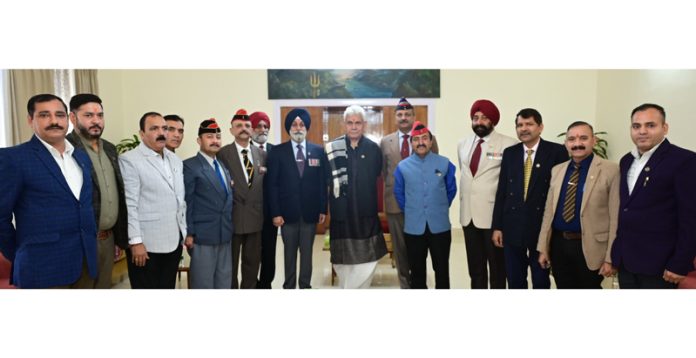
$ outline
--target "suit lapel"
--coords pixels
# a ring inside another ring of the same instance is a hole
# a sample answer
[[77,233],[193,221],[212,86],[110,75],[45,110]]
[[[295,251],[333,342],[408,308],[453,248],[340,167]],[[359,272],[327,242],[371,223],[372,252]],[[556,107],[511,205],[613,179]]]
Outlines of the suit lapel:
[[[470,167],[471,159],[469,156],[472,150],[473,141],[478,137],[474,135],[467,138],[462,145],[462,148],[464,152],[464,158],[462,158],[462,166],[461,170],[463,175],[465,174],[469,176],[469,177],[473,177]],[[481,167],[481,163],[479,163],[479,170],[476,172],[480,172]]]
[[[92,171],[87,171],[85,167],[87,163],[90,159],[85,152],[83,157],[78,154],[74,152],[73,157],[80,167],[82,171],[83,180],[83,184],[80,190],[80,197],[79,202],[87,198],[87,195],[85,191],[88,183],[94,183],[98,181],[92,179]],[[93,185],[92,190],[99,190],[98,186],[94,187]],[[92,200],[91,198],[88,200]]]
[[[656,150],[652,155],[639,174],[638,178],[635,183],[634,188],[628,199],[629,204],[631,202],[647,183],[651,175],[658,167],[660,163],[664,158],[671,145],[669,141],[666,138],[664,141]],[[630,170],[630,165],[632,165],[631,161],[628,166]]]
[[199,162],[203,176],[207,178],[215,189],[220,195],[226,195],[222,187],[219,179],[213,168],[209,163],[206,158],[204,158],[199,152],[196,156]]
[[595,186],[597,179],[601,173],[601,169],[602,159],[596,156],[592,160],[586,177],[582,195],[582,199],[581,203],[580,212],[582,214],[592,192]]
[[40,159],[49,171],[56,179],[59,184],[66,190],[70,193],[70,196],[74,198],[74,196],[71,191],[67,182],[58,165],[52,155],[39,139],[35,135],[32,139],[33,146],[36,154]]
[[247,181],[246,180],[245,169],[241,161],[239,155],[239,151],[235,141],[233,142],[231,147],[232,151],[231,156],[232,167],[228,168],[234,177],[238,177],[238,180],[235,180],[235,194],[243,196],[249,190]]
[[547,158],[550,154],[550,152],[547,148],[546,142],[542,139],[541,139],[533,162],[530,180],[527,192],[530,193],[534,187],[538,179],[540,171],[544,169],[548,162]]

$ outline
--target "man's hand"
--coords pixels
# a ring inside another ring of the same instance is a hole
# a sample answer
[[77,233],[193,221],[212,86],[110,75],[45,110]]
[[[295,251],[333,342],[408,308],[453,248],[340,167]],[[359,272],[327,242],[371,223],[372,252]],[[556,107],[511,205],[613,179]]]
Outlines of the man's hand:
[[319,222],[317,223],[322,224],[325,222],[326,218],[326,214],[320,214],[319,217]]
[[184,242],[184,246],[188,249],[186,250],[191,250],[193,247],[194,241],[194,237],[190,235],[188,235],[185,240]]
[[539,252],[538,262],[543,269],[548,269],[551,267],[551,263],[547,254],[543,252]]
[[668,282],[676,284],[678,284],[686,277],[667,270],[665,270],[663,274],[663,279]]
[[144,244],[140,243],[140,244],[131,245],[130,248],[132,255],[132,261],[136,266],[141,267],[145,266],[146,261],[149,257],[145,248]]
[[503,235],[501,230],[494,230],[492,235],[492,239],[494,246],[502,248],[503,246]]
[[277,216],[273,218],[273,225],[277,227],[282,227],[284,224],[284,220],[282,216]]
[[617,271],[618,270],[614,267],[613,267],[611,263],[607,262],[603,263],[599,270],[599,275],[601,275],[605,277],[609,277],[615,275]]

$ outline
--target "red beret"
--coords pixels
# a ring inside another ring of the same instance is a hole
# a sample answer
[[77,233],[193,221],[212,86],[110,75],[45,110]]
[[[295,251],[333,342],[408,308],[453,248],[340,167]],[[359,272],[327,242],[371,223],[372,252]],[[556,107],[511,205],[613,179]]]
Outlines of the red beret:
[[471,108],[470,115],[471,119],[476,112],[482,112],[486,117],[490,119],[494,126],[498,124],[500,117],[500,113],[498,109],[494,103],[488,100],[484,99],[479,100],[475,101]]
[[268,128],[270,129],[270,120],[267,114],[263,112],[253,112],[249,117],[250,120],[252,124],[252,128],[256,128],[261,120],[265,121]]
[[411,138],[420,135],[430,132],[428,128],[425,125],[418,121],[415,121],[413,125],[412,130],[410,134]]
[[238,120],[249,120],[249,117],[245,109],[239,109],[235,114],[232,119],[231,121]]

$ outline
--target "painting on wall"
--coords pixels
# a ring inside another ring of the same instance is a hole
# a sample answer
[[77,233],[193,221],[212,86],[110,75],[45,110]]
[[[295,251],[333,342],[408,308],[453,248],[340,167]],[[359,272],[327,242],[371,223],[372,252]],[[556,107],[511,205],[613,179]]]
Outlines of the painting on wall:
[[406,70],[381,70],[377,69],[369,70],[333,70],[329,69],[317,70],[303,70],[276,69],[268,71],[268,99],[337,99],[360,98],[398,98],[402,97],[421,98],[440,98],[440,70],[432,69]]

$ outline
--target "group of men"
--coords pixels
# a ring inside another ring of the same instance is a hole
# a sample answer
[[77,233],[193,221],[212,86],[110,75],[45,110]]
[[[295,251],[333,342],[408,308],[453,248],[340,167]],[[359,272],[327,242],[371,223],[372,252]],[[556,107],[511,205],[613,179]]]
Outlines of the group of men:
[[[451,235],[449,208],[457,193],[456,166],[438,153],[437,141],[427,126],[416,120],[414,107],[402,97],[394,110],[398,130],[383,137],[379,145],[365,136],[368,115],[360,105],[349,106],[342,117],[345,134],[322,145],[306,141],[312,118],[306,109],[289,110],[283,121],[290,140],[275,146],[267,142],[271,121],[266,113],[238,110],[229,123],[234,142],[223,146],[220,126],[214,118],[201,121],[197,132],[198,154],[183,161],[174,153],[184,140],[184,120],[178,116],[147,112],[139,120],[141,144],[119,156],[114,145],[101,138],[105,125],[102,100],[94,94],[78,94],[71,99],[70,108],[57,96],[42,93],[28,100],[28,122],[35,134],[28,142],[0,150],[0,250],[12,264],[12,283],[21,288],[110,288],[115,245],[126,252],[129,278],[132,288],[173,288],[184,246],[190,255],[190,288],[270,288],[275,275],[276,239],[280,228],[284,250],[284,288],[311,288],[312,251],[317,225],[325,223],[330,212],[330,258],[342,288],[369,288],[379,260],[388,253],[378,211],[378,177],[383,178],[385,208],[400,288],[426,288],[426,256],[431,255],[436,288],[448,288]],[[533,288],[549,288],[551,273],[558,288],[601,288],[602,278],[618,273],[621,288],[672,288],[692,269],[696,248],[696,192],[688,181],[696,171],[696,154],[671,144],[665,137],[668,129],[664,108],[654,104],[642,104],[631,113],[631,136],[637,147],[616,164],[593,155],[594,129],[587,122],[574,122],[568,127],[564,146],[541,139],[543,124],[540,112],[526,107],[514,117],[518,141],[494,131],[501,114],[493,102],[484,99],[474,102],[469,113],[474,134],[458,144],[461,216],[471,288],[526,288],[529,269]],[[75,129],[67,135],[69,120]]]

